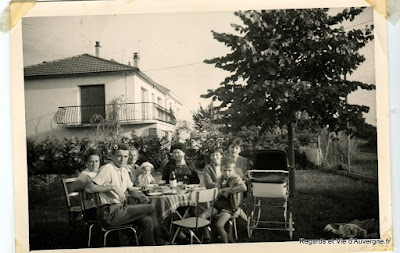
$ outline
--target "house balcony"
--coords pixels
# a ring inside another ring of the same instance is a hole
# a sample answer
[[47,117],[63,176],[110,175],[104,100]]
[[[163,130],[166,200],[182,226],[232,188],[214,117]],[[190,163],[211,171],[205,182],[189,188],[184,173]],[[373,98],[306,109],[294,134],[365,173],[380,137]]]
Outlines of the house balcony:
[[129,124],[150,123],[158,121],[176,125],[176,119],[172,112],[162,107],[155,103],[147,102],[140,103],[126,103],[114,105],[114,104],[80,106],[71,106],[59,107],[57,112],[54,117],[55,123],[68,127],[87,126],[91,126],[99,122],[103,119],[113,118],[113,117],[117,116],[121,124]]

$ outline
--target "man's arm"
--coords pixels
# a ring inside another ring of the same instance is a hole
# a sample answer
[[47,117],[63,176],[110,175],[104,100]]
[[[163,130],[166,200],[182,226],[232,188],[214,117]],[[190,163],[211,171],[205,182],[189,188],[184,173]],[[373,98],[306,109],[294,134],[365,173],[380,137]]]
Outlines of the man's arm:
[[71,187],[74,192],[76,192],[84,190],[87,185],[88,184],[84,182],[77,180],[79,181],[75,181],[72,186],[73,187]]
[[147,203],[151,202],[150,201],[148,197],[147,197],[142,193],[136,190],[132,187],[128,187],[128,191],[131,197],[135,198],[140,200],[140,202]]
[[101,186],[103,185],[98,185],[93,182],[92,182],[86,187],[86,191],[90,193],[101,192],[109,192],[113,190],[115,190],[113,185]]
[[83,191],[86,187],[91,181],[92,180],[89,180],[88,176],[81,172],[78,177],[77,180],[73,183],[71,187],[73,191],[77,192],[79,191]]
[[98,192],[96,193],[104,192],[108,192],[112,191],[116,193],[119,197],[119,201],[124,202],[126,199],[125,193],[123,192],[117,187],[113,185],[101,186],[103,185],[97,185],[96,183],[92,182],[86,187],[86,191],[90,193],[93,193]]

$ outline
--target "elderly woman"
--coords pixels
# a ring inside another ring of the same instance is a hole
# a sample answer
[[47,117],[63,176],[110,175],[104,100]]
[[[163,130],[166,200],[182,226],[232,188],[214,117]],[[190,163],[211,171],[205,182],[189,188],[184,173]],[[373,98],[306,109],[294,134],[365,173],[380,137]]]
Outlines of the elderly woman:
[[135,163],[138,161],[139,157],[139,152],[135,147],[131,147],[129,150],[129,152],[128,161],[126,166],[128,170],[129,175],[131,179],[132,183],[136,184],[135,183],[137,180],[138,175],[140,174],[139,165]]
[[211,189],[217,187],[217,184],[218,180],[221,176],[221,161],[223,153],[223,150],[220,148],[216,148],[210,152],[210,157],[211,163],[207,164],[204,168],[204,182],[205,186],[207,189]]
[[228,148],[229,156],[235,161],[236,165],[235,171],[237,175],[241,177],[242,178],[244,178],[245,174],[247,171],[248,163],[248,159],[239,155],[242,150],[242,142],[240,139],[236,138],[231,143]]
[[169,183],[169,177],[172,171],[174,171],[178,182],[182,182],[186,184],[196,184],[200,182],[194,163],[186,158],[185,157],[185,149],[183,144],[178,143],[171,146],[171,151],[173,160],[169,161],[164,168],[163,173],[162,179]]

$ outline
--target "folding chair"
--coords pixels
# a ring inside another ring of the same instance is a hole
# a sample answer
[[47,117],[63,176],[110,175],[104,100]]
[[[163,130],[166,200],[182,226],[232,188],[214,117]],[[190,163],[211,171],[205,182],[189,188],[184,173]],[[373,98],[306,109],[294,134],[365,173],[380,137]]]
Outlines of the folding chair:
[[77,217],[82,214],[82,209],[80,203],[79,196],[79,192],[75,192],[71,190],[70,189],[72,184],[76,181],[77,181],[77,178],[63,178],[62,181],[65,194],[66,198],[66,204],[68,213],[68,217],[69,225],[72,230],[75,230],[75,222],[77,221]]
[[195,233],[201,228],[205,228],[209,229],[211,223],[212,215],[207,219],[199,217],[199,216],[202,211],[199,207],[199,204],[204,203],[210,203],[211,211],[214,206],[214,203],[217,196],[217,188],[197,191],[193,191],[190,196],[190,199],[195,199],[195,205],[194,203],[195,211],[195,217],[191,217],[185,218],[171,222],[172,227],[176,225],[177,229],[174,234],[171,232],[171,244],[173,244],[181,228],[182,229],[187,230],[190,235],[190,243],[193,244],[193,238],[195,238],[199,243],[203,243]]
[[89,217],[86,205],[84,195],[85,197],[84,191],[80,191],[79,193],[81,206],[83,218],[85,222],[85,233],[88,228],[88,247],[92,246],[91,245],[92,228],[99,223],[97,219],[93,219],[90,217]]
[[[132,226],[134,226],[133,224],[129,224],[117,226],[108,227],[103,225],[100,219],[98,219],[97,224],[99,225],[102,235],[104,232],[103,243],[103,247],[106,247],[107,239],[108,234],[112,232],[129,229],[130,230],[133,232],[135,239],[136,245],[140,246],[139,245],[139,242],[136,229]],[[95,205],[98,212],[100,205],[100,198],[98,193],[94,193],[94,199]]]
[[[238,240],[237,223],[237,219],[240,218],[241,218],[247,222],[247,216],[244,210],[245,210],[245,207],[243,201],[243,193],[241,192],[234,194],[231,195],[231,203],[235,203],[236,206],[237,204],[239,211],[239,215],[238,217],[232,216],[229,222],[230,228],[233,228],[233,235],[230,233],[229,232],[230,241],[234,242]],[[236,211],[238,210],[233,210]]]

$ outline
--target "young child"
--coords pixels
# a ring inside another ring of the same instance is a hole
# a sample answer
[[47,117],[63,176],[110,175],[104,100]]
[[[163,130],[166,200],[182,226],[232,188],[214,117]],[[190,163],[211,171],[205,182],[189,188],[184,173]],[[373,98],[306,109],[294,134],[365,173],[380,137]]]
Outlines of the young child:
[[224,228],[229,219],[239,211],[238,205],[235,201],[231,201],[231,195],[242,192],[246,192],[247,188],[245,184],[241,178],[235,173],[235,160],[229,157],[227,157],[222,159],[221,166],[221,177],[218,182],[218,198],[214,205],[215,209],[220,213],[218,220],[216,223],[216,231],[221,237],[222,242],[228,243],[228,235]]
[[153,172],[154,167],[151,163],[147,162],[144,162],[139,168],[140,174],[137,179],[137,185],[142,187],[150,184],[154,184],[155,182],[155,180],[151,174],[152,170]]

